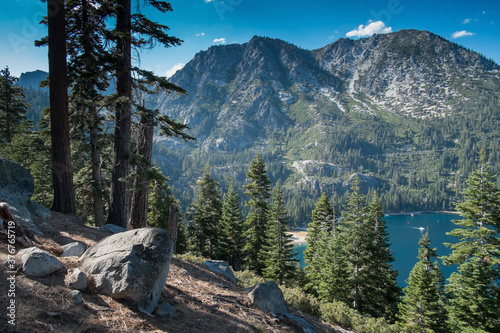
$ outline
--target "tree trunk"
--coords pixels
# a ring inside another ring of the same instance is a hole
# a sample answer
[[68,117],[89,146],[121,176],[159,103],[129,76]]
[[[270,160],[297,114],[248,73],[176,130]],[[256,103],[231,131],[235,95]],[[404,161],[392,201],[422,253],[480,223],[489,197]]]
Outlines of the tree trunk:
[[174,253],[175,255],[176,251],[178,228],[179,210],[173,205],[171,205],[169,211],[169,216],[167,226],[167,230],[169,233],[174,243]]
[[149,114],[143,114],[140,119],[137,143],[137,152],[141,160],[139,160],[135,168],[136,177],[134,180],[134,190],[132,200],[130,218],[128,225],[128,229],[134,229],[146,227],[147,223],[148,193],[149,195],[149,181],[146,174],[150,167],[151,163],[153,141],[154,123],[154,117]]
[[111,194],[111,203],[107,223],[118,225],[126,228],[129,220],[130,204],[130,195],[126,178],[130,172],[131,138],[131,100],[132,96],[131,57],[131,0],[118,0],[118,6],[116,24],[116,29],[118,33],[117,44],[118,61],[116,63],[116,85],[117,99],[115,112],[114,153]]
[[95,123],[96,113],[95,106],[92,111],[88,110],[93,113],[94,118],[90,126],[90,138],[91,152],[92,174],[92,178],[94,182],[93,195],[94,203],[93,201],[94,213],[94,221],[95,225],[99,227],[103,225],[104,221],[104,206],[102,194],[102,184],[101,169],[100,150],[98,146],[98,129]]
[[[88,106],[87,111],[89,115],[89,136],[91,152],[91,163],[93,186],[92,190],[93,196],[94,224],[99,227],[104,224],[104,207],[102,187],[101,164],[99,142],[99,118],[98,111],[94,103],[93,103]],[[90,6],[87,0],[82,0],[82,30],[85,35],[90,35],[92,31],[89,30],[92,29],[89,20],[90,20],[89,16]],[[84,54],[87,60],[87,68],[90,73],[97,73],[96,63],[92,61],[92,47],[89,40],[85,40],[83,44]],[[91,81],[87,85],[87,91],[91,92],[95,90],[95,85]]]
[[75,212],[75,195],[73,183],[73,174],[71,160],[69,125],[66,52],[65,16],[64,5],[64,0],[47,0],[48,22],[48,42],[50,107],[52,150],[52,164],[54,195],[52,210],[63,213],[73,215]]

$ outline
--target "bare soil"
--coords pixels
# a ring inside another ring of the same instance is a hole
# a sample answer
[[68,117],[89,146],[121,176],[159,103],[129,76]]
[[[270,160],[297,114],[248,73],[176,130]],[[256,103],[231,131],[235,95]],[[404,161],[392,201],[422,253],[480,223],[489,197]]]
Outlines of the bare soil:
[[[0,332],[123,332],[177,332],[181,333],[270,332],[304,332],[293,320],[273,316],[252,307],[244,288],[209,271],[202,266],[173,258],[166,284],[159,303],[166,301],[176,308],[177,316],[162,318],[158,316],[152,316],[139,312],[133,304],[90,292],[83,293],[83,302],[77,305],[70,295],[70,290],[64,284],[65,272],[57,272],[43,278],[28,277],[19,270],[15,275],[15,297],[7,297],[11,285],[4,264],[8,257],[6,240],[2,239],[0,243],[0,261],[2,274],[0,280]],[[58,256],[62,253],[61,246],[71,242],[78,241],[90,246],[111,234],[107,232],[84,225],[75,218],[57,213],[52,213],[52,218],[47,222],[33,216],[34,222],[46,236],[36,236],[36,246]],[[346,332],[341,329],[321,322],[316,318],[291,309],[290,313],[302,317],[312,324],[317,332]],[[15,299],[16,313],[16,326],[8,325],[7,308],[11,299]],[[78,267],[78,257],[63,258],[59,258],[68,269]],[[16,252],[22,248],[16,243]]]

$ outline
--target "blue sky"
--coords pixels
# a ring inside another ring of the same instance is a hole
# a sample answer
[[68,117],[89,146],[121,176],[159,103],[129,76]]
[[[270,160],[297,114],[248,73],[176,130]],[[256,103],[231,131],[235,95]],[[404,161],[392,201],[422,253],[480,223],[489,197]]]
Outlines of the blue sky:
[[[164,75],[190,61],[196,53],[215,45],[247,42],[255,35],[279,38],[306,49],[320,48],[341,38],[363,38],[375,33],[385,33],[408,29],[428,30],[480,53],[500,64],[500,0],[361,0],[347,1],[325,0],[290,0],[286,1],[270,0],[170,0],[174,11],[164,14],[156,13],[149,7],[140,7],[142,11],[154,20],[169,26],[171,34],[184,40],[183,46],[168,49],[157,47],[140,55],[141,66],[158,74]],[[0,67],[9,66],[12,74],[18,76],[23,72],[39,69],[47,70],[47,48],[36,48],[33,44],[34,40],[46,35],[46,28],[38,23],[47,10],[41,0],[2,0],[2,9],[0,13]]]

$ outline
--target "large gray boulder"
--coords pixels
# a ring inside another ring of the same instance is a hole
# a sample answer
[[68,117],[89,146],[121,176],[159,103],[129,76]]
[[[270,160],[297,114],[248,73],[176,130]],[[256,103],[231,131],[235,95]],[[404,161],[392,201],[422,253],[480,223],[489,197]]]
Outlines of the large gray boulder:
[[276,314],[284,314],[288,313],[287,307],[281,290],[277,284],[273,281],[266,281],[268,282],[261,283],[252,288],[248,295],[251,301],[252,305],[261,310],[265,312],[268,312]]
[[222,275],[230,280],[234,283],[236,284],[237,282],[236,277],[235,277],[233,272],[229,266],[225,261],[211,260],[209,260],[202,263],[212,272]]
[[25,274],[29,276],[36,277],[43,277],[57,271],[65,268],[63,264],[54,256],[47,252],[36,247],[30,247],[32,248],[23,249],[18,252],[18,254],[21,258],[22,265],[22,269]]
[[98,293],[104,294],[116,299],[125,299],[134,302],[140,311],[150,314],[156,309],[162,291],[166,282],[173,250],[173,241],[166,230],[155,228],[142,228],[111,235],[92,246],[80,257],[80,268],[92,281]]
[[26,206],[34,192],[34,179],[28,170],[16,163],[0,157],[0,202],[4,201],[8,203],[10,212],[14,217],[18,223],[36,233],[43,235],[43,234],[33,222],[29,211]]
[[33,177],[28,170],[16,163],[0,157],[0,195],[6,202],[14,202],[22,204],[27,204],[34,192],[34,181]]

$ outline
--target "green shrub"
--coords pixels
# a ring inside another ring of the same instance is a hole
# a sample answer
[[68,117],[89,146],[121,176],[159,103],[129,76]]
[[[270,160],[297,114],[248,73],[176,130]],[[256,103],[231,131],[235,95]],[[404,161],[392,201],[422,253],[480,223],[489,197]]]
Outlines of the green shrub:
[[234,274],[237,280],[238,284],[246,288],[256,285],[260,283],[266,282],[266,279],[258,275],[253,272],[246,270],[242,271],[238,271],[234,272]]
[[351,329],[358,333],[398,333],[405,332],[404,328],[395,324],[391,325],[383,318],[375,318],[363,315],[354,309],[348,307],[345,303],[339,302],[333,302],[331,303],[322,303],[320,307],[321,319],[326,322],[340,326],[345,329]]
[[304,292],[301,288],[297,287],[291,288],[281,286],[284,298],[287,304],[292,307],[304,313],[315,316],[320,316],[320,303],[318,299],[311,295]]
[[210,259],[208,259],[190,252],[187,253],[174,255],[176,258],[180,260],[183,260],[190,263],[197,264],[204,264],[202,263]]

